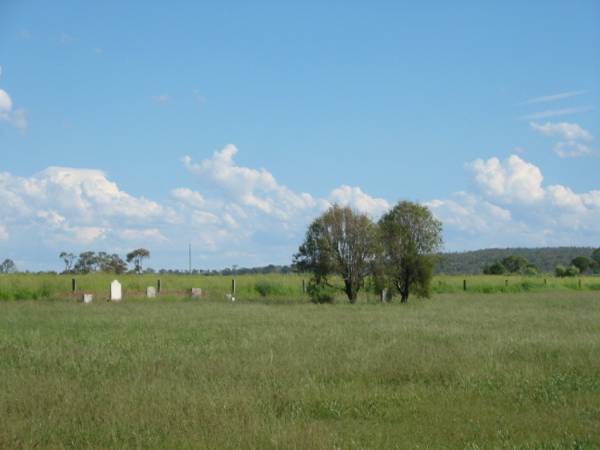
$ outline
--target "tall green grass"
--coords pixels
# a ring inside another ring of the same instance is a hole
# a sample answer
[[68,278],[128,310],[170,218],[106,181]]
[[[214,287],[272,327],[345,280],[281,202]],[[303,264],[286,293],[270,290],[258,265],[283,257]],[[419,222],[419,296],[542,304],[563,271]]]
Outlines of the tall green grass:
[[[117,278],[123,285],[125,298],[144,298],[147,286],[156,286],[160,278],[163,298],[178,298],[188,296],[192,287],[200,287],[212,300],[222,300],[231,290],[231,279],[236,278],[236,299],[242,301],[301,302],[309,300],[302,290],[302,280],[308,281],[309,274],[293,274],[241,275],[232,277],[222,276],[152,275],[121,275],[101,274],[79,275],[12,274],[0,276],[0,300],[53,299],[65,298],[71,295],[71,279],[76,278],[78,292],[93,293],[97,299],[108,298],[110,281]],[[463,291],[463,280],[467,281],[467,292],[488,294],[493,293],[543,292],[550,290],[600,290],[600,277],[561,278],[539,276],[535,277],[478,275],[480,276],[435,276],[432,283],[432,292],[437,293],[455,293]],[[359,302],[376,302],[379,296],[365,288],[360,291]],[[340,292],[337,298],[342,302],[345,296]],[[340,280],[333,280],[341,285]]]
[[597,293],[564,289],[525,294],[442,294],[406,305],[394,304],[276,305],[206,301],[138,301],[84,305],[67,300],[0,302],[0,449],[164,448],[249,449],[600,449],[600,299]]

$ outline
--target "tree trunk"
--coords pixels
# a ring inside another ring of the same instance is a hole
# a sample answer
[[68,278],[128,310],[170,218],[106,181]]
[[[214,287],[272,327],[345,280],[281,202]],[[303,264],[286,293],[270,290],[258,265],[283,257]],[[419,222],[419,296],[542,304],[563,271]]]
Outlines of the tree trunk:
[[357,298],[357,290],[359,289],[354,289],[352,284],[351,281],[345,281],[347,280],[344,281],[345,287],[345,292],[351,304],[355,303]]
[[401,303],[406,303],[408,302],[409,294],[409,277],[405,275],[403,282],[403,284],[397,283],[397,286],[399,291],[401,295]]

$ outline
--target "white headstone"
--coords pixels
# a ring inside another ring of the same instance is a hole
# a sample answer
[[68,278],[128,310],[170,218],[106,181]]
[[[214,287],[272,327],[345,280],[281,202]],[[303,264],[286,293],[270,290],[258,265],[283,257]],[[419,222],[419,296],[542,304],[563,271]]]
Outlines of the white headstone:
[[82,300],[84,304],[87,304],[92,303],[93,297],[93,295],[91,294],[83,294],[83,296]]
[[113,301],[121,301],[122,299],[122,288],[120,283],[116,280],[115,280],[111,282],[110,291],[110,300]]
[[202,289],[200,288],[192,288],[191,291],[191,296],[194,297],[201,297],[202,295]]
[[147,288],[146,295],[147,293],[147,298],[155,298],[156,296],[156,288],[153,286],[148,286]]

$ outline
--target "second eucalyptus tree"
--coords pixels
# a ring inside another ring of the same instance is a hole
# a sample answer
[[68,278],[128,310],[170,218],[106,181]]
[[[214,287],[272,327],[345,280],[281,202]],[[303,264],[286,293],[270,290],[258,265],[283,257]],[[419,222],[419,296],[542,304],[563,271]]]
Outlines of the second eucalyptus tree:
[[430,210],[425,206],[412,202],[402,201],[380,218],[379,223],[379,229],[383,251],[379,264],[387,280],[397,289],[401,296],[401,302],[407,303],[411,290],[421,297],[428,297],[436,253],[441,249],[442,241],[442,223],[434,218]]
[[350,208],[334,205],[312,222],[307,231],[305,239],[294,258],[294,263],[298,269],[312,273],[312,278],[309,284],[309,292],[318,301],[318,291],[322,288],[334,288],[329,277],[336,274],[342,278],[344,285],[343,290],[352,304],[356,301],[359,290],[363,287],[365,278],[370,272],[377,253],[378,245],[376,226],[367,215],[354,211]]

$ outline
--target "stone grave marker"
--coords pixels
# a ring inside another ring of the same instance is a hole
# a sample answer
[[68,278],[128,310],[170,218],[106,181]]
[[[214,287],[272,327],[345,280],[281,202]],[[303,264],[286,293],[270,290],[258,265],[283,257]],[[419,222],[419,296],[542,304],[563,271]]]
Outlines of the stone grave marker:
[[122,299],[122,290],[121,283],[116,280],[115,280],[111,282],[110,289],[110,300],[113,301],[121,301]]
[[202,295],[202,289],[200,288],[192,288],[191,291],[191,296],[197,298],[201,297]]
[[93,297],[93,295],[92,294],[88,294],[84,293],[82,298],[82,302],[85,304],[89,304],[92,303]]
[[148,286],[146,292],[147,298],[155,298],[156,296],[156,288],[153,286]]

